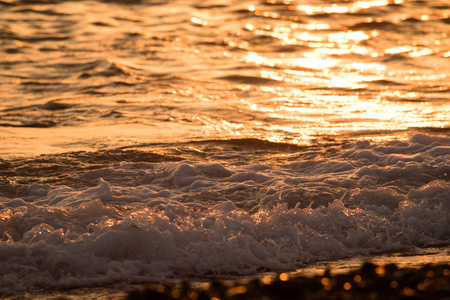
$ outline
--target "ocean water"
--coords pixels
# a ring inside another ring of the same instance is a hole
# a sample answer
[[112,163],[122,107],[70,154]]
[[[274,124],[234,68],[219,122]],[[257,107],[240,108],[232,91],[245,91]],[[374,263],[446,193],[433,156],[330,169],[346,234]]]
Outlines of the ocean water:
[[317,262],[450,245],[450,4],[446,1],[374,0],[363,1],[287,0],[221,1],[171,0],[111,1],[0,0],[0,295],[34,290],[105,286],[153,281],[190,276],[240,276],[299,269]]

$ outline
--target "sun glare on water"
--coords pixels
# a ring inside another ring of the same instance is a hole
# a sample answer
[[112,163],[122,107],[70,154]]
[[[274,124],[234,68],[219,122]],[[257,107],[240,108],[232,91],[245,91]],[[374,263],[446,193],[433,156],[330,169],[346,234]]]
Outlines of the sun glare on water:
[[[18,152],[28,152],[40,146],[40,152],[120,147],[157,140],[162,142],[253,137],[274,141],[303,143],[322,138],[328,140],[346,133],[402,131],[412,128],[448,127],[448,89],[450,46],[448,23],[450,12],[444,5],[427,6],[411,0],[324,1],[268,0],[259,2],[243,3],[238,1],[216,6],[192,5],[187,2],[173,2],[156,6],[141,0],[129,5],[99,2],[64,2],[49,6],[54,10],[48,20],[37,16],[45,11],[29,12],[30,21],[19,20],[21,12],[8,12],[11,23],[6,31],[4,64],[2,93],[7,96],[2,104],[5,145],[0,152],[12,147]],[[48,142],[44,143],[34,134],[43,127],[47,129],[40,136]],[[21,108],[16,112],[7,110],[13,108],[18,98]]]

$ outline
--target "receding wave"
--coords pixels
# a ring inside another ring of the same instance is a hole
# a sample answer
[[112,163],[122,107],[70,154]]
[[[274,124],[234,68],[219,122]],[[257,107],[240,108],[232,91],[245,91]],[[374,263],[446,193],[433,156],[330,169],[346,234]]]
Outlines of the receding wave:
[[[57,156],[43,156],[28,160],[0,160],[1,175],[10,179],[2,183],[0,236],[1,290],[25,290],[31,287],[70,287],[92,285],[155,280],[186,274],[196,276],[253,274],[260,271],[291,269],[316,261],[434,245],[447,244],[449,240],[450,188],[450,138],[417,133],[407,141],[393,141],[386,143],[372,143],[362,140],[349,144],[325,147],[285,148],[280,151],[280,145],[251,140],[229,142],[229,147],[218,149],[224,145],[211,143],[198,153],[197,160],[192,160],[192,147],[188,147],[174,156],[143,151],[103,151],[92,153],[81,152]],[[249,150],[250,145],[265,148]]]

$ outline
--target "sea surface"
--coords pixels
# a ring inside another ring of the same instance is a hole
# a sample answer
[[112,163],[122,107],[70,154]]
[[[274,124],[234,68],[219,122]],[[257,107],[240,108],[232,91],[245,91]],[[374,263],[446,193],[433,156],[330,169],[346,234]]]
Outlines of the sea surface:
[[317,0],[176,0],[106,1],[0,0],[0,296],[39,290],[96,287],[156,281],[186,276],[203,277],[246,276],[268,272],[293,271],[317,263],[399,251],[425,251],[429,247],[450,246],[450,4],[447,0],[427,1],[397,0],[339,1]]

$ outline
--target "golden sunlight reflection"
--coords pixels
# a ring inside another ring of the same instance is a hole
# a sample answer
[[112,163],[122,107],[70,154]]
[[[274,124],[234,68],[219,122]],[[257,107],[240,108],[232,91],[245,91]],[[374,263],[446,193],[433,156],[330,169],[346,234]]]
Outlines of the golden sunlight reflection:
[[[290,90],[283,93],[279,88],[261,88],[267,92],[271,92],[289,96],[273,98],[273,106],[266,102],[254,103],[242,99],[241,108],[253,111],[253,115],[259,115],[267,121],[267,117],[276,120],[266,129],[271,132],[269,140],[279,142],[288,140],[297,142],[310,140],[313,135],[331,135],[346,132],[352,132],[378,130],[382,127],[389,128],[389,130],[401,130],[409,128],[428,126],[439,126],[447,117],[445,112],[435,114],[428,119],[424,119],[423,115],[431,115],[436,109],[431,105],[420,102],[408,102],[394,101],[386,103],[385,99],[391,98],[396,95],[386,90],[379,99],[361,101],[360,97],[356,94],[344,96],[340,95],[317,95],[315,91]],[[341,84],[337,78],[335,82],[329,82],[329,86],[333,84],[345,86],[350,84],[343,78]],[[418,94],[404,95],[397,94],[398,97],[404,96],[409,97],[420,96]],[[260,123],[256,120],[253,126],[257,127]],[[242,126],[239,130],[244,130],[244,136],[246,126]],[[372,65],[362,65],[364,69]],[[374,64],[375,69],[380,67]]]
[[294,60],[294,64],[291,66],[296,66],[305,68],[309,68],[314,69],[312,68],[319,69],[330,68],[336,65],[338,62],[337,60],[327,59],[322,59],[315,57],[309,57],[305,58],[298,58]]
[[[312,50],[296,53],[281,53],[277,56],[268,55],[264,52],[248,51],[244,57],[244,61],[248,63],[272,68],[268,70],[259,71],[261,77],[293,84],[297,84],[300,86],[317,85],[325,87],[357,89],[367,87],[367,82],[384,79],[383,72],[387,70],[386,65],[375,62],[360,62],[347,59],[339,59],[342,56],[355,54],[376,57],[380,55],[362,43],[362,42],[379,35],[376,31],[369,32],[359,31],[328,31],[329,24],[308,24],[313,29],[307,30],[304,24],[291,24],[279,23],[275,26],[259,29],[253,24],[246,24],[245,28],[260,36],[269,36],[281,40],[282,45],[299,45],[307,47]],[[362,7],[381,6],[386,1],[365,1],[356,3],[354,7]]]
[[[402,0],[345,0],[339,1],[263,0],[246,2],[206,1],[200,5],[194,1],[166,1],[156,8],[145,1],[137,6],[116,4],[123,1],[55,1],[54,11],[21,11],[15,6],[5,6],[9,18],[23,18],[6,25],[4,68],[1,73],[5,103],[0,104],[4,142],[0,147],[0,153],[28,153],[39,147],[41,152],[84,151],[109,147],[126,147],[150,141],[175,142],[205,139],[254,137],[281,142],[287,140],[302,143],[320,135],[327,136],[344,132],[410,130],[414,127],[446,128],[448,124],[448,98],[450,70],[446,65],[450,56],[450,12],[447,6],[428,1]],[[38,137],[48,142],[41,146]],[[41,16],[49,12],[48,21]],[[37,107],[43,108],[39,115]]]
[[[270,59],[268,58],[253,52],[249,52],[245,58],[245,62],[252,63],[259,65],[269,66],[272,67],[276,66],[291,67],[297,67],[315,69],[319,69],[330,68],[336,65],[339,61],[328,58],[321,58],[321,55],[313,52],[307,53],[304,55],[307,57],[294,58],[296,57],[282,58],[274,58]],[[301,74],[304,75],[304,73]]]
[[[383,6],[389,5],[391,1],[385,0],[373,0],[371,1],[359,1],[345,5],[346,4],[337,4],[335,3],[328,6],[299,5],[295,6],[291,6],[291,9],[296,10],[303,11],[304,13],[309,15],[314,14],[319,14],[323,13],[330,14],[336,14],[353,13],[357,12],[361,10],[368,9],[372,7]],[[402,4],[405,0],[393,0],[394,4]]]
[[331,28],[332,27],[328,24],[324,23],[315,23],[311,24],[307,24],[303,25],[293,24],[290,26],[293,28],[297,27],[306,29],[307,30],[327,30]]
[[349,32],[345,32],[333,33],[329,34],[329,39],[330,41],[334,41],[340,43],[347,43],[351,40],[356,41],[354,42],[359,42],[363,40],[367,40],[369,37],[365,32],[361,31],[347,31]]
[[360,63],[356,62],[351,65],[352,67],[352,69],[361,70],[369,70],[382,71],[386,70],[387,67],[385,65],[377,63]]

